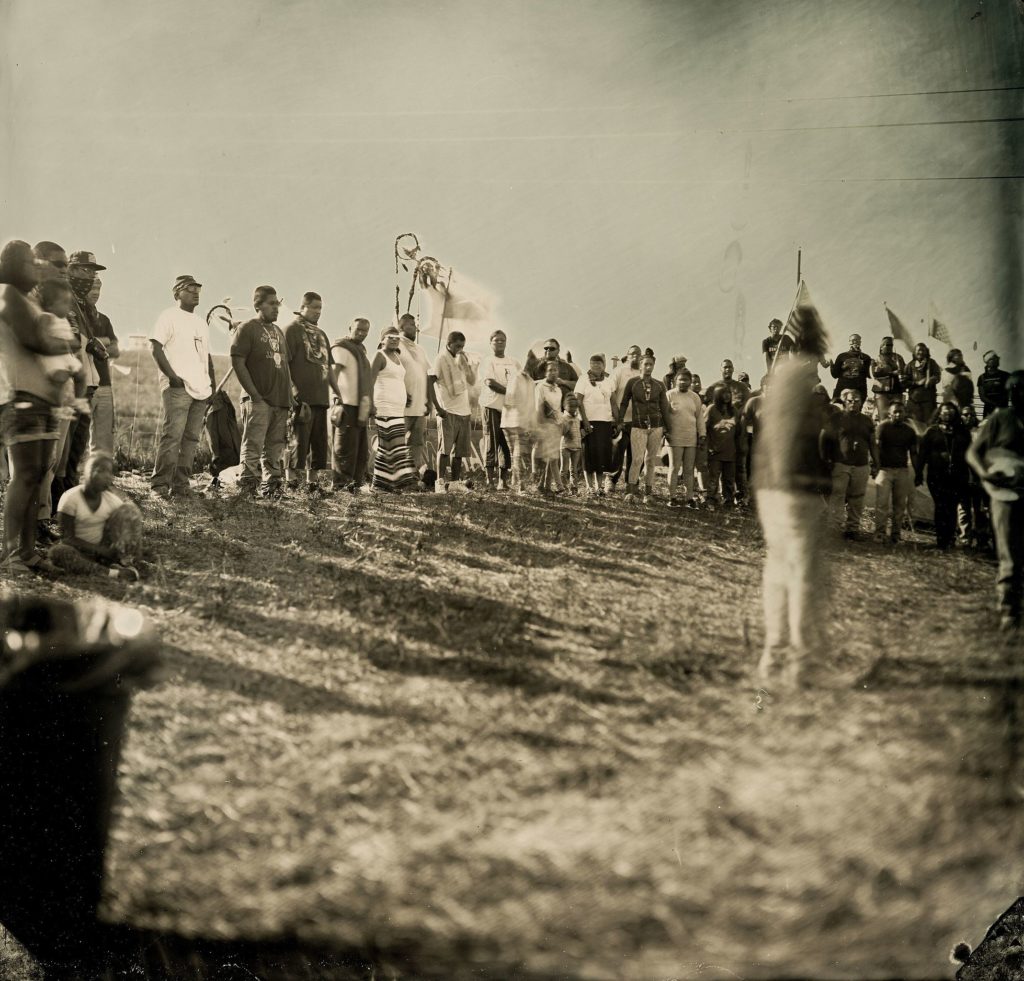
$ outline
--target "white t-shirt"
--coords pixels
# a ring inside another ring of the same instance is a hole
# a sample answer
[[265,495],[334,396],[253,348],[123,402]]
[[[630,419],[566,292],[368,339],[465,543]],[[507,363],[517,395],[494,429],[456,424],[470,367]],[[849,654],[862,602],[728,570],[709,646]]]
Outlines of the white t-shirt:
[[353,406],[358,405],[358,381],[359,365],[355,356],[344,346],[337,344],[331,348],[333,357],[342,404]]
[[521,370],[519,362],[514,359],[507,357],[499,358],[492,355],[484,358],[479,365],[480,391],[479,401],[481,408],[489,408],[499,411],[504,409],[504,395],[493,390],[487,385],[487,380],[492,380],[507,388],[511,378]]
[[424,348],[415,341],[410,340],[403,336],[400,340],[400,355],[405,372],[405,383],[407,394],[412,397],[410,403],[403,412],[408,417],[418,417],[427,415],[427,379],[430,369],[430,359]]
[[98,509],[93,512],[85,499],[83,485],[78,485],[65,492],[61,497],[58,504],[58,513],[69,515],[74,519],[74,536],[92,545],[99,545],[102,540],[104,526],[108,518],[124,504],[123,500],[110,490],[103,491]]
[[666,422],[666,435],[670,446],[683,447],[697,446],[698,437],[706,435],[704,407],[699,397],[691,390],[683,393],[674,388],[666,394],[672,411]]
[[[622,363],[614,370],[611,377],[615,385],[615,391],[616,403],[621,406],[629,382],[641,376],[641,371],[630,367],[628,363]],[[627,407],[623,416],[623,422],[628,423],[632,421],[632,400]]]
[[[192,398],[199,400],[208,399],[212,393],[209,372],[209,329],[205,320],[196,314],[173,306],[160,314],[150,334],[150,339],[161,344],[168,362],[176,374],[183,380],[185,389]],[[169,386],[169,381],[160,371],[159,384],[161,392]]]
[[[461,358],[454,358],[446,349],[442,349],[437,356],[430,372],[437,380],[435,391],[441,407],[454,415],[467,416],[471,415],[471,409],[469,395],[469,380],[463,367]],[[446,359],[453,375],[459,383],[455,392],[448,392],[441,380],[445,377],[440,366]]]
[[584,373],[578,381],[574,390],[581,400],[588,422],[614,422],[611,406],[611,398],[615,393],[615,382],[611,376],[607,377],[596,383],[592,383],[588,374]]

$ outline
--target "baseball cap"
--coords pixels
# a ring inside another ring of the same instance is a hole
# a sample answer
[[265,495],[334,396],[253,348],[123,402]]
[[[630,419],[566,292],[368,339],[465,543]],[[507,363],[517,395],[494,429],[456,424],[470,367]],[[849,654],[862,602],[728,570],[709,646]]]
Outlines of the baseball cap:
[[190,286],[196,286],[201,288],[202,284],[197,281],[192,275],[178,275],[172,288],[175,294]]
[[78,266],[90,268],[95,271],[106,270],[107,268],[96,261],[95,254],[89,251],[82,250],[73,252],[69,259],[69,266]]

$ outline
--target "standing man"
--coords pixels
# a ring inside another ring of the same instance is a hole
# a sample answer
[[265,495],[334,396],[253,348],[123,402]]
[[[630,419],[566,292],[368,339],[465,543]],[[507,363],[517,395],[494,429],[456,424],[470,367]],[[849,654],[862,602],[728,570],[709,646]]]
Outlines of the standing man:
[[630,435],[632,458],[627,478],[629,495],[635,496],[639,486],[640,469],[644,467],[646,495],[653,495],[655,471],[664,433],[665,424],[672,411],[664,384],[653,377],[655,359],[653,355],[645,355],[641,361],[641,376],[627,385],[619,411],[619,422],[621,426],[625,410],[632,405],[633,419]]
[[769,373],[772,369],[780,346],[783,324],[781,320],[775,318],[770,321],[768,325],[769,335],[762,340],[762,353],[765,355],[766,369]]
[[447,488],[446,478],[450,462],[452,481],[458,481],[461,474],[462,459],[470,455],[470,411],[469,390],[475,380],[475,374],[464,352],[465,337],[460,331],[452,331],[447,337],[445,348],[438,354],[428,380],[428,396],[441,421],[438,455],[438,476],[435,489],[442,494]]
[[1008,376],[1007,387],[1009,406],[996,409],[981,425],[966,455],[969,464],[982,479],[990,497],[991,519],[999,565],[996,584],[1001,630],[1019,631],[1024,600],[1024,371],[1016,371]]
[[328,337],[318,325],[323,306],[321,295],[307,291],[294,321],[285,328],[285,338],[292,392],[297,403],[293,418],[294,444],[289,450],[286,478],[289,489],[297,489],[300,472],[305,471],[305,488],[308,493],[323,492],[317,474],[328,470],[328,432],[327,417],[331,390],[340,397],[340,392],[330,366],[334,364]]
[[557,383],[562,390],[564,403],[564,396],[573,391],[579,376],[576,370],[570,362],[560,357],[560,343],[552,337],[543,343],[543,357],[534,368],[533,376],[535,381],[545,380],[546,376],[546,366],[548,361],[555,361],[558,369]]
[[[92,422],[89,448],[90,453],[100,450],[114,455],[114,432],[115,418],[110,361],[119,357],[117,338],[109,318],[97,309],[96,314],[97,328],[92,343],[94,352],[92,356],[98,377],[97,386],[92,399]],[[87,299],[95,310],[101,292],[102,282],[99,276],[95,276]]]
[[428,413],[428,377],[431,365],[429,355],[417,341],[418,329],[415,317],[407,312],[399,319],[400,343],[399,355],[405,371],[405,382],[407,394],[405,417],[407,444],[413,466],[421,479],[430,465],[426,450],[426,421]]
[[996,409],[1005,407],[1009,404],[1007,385],[1009,373],[1000,369],[1000,357],[994,350],[988,350],[983,356],[985,368],[978,378],[977,385],[977,392],[984,405],[983,419],[988,418]]
[[875,505],[875,541],[882,542],[886,540],[886,527],[891,512],[892,518],[888,540],[895,544],[899,542],[903,518],[914,487],[913,463],[918,451],[918,439],[916,431],[905,420],[906,411],[902,402],[893,402],[889,407],[888,419],[881,421],[878,426],[877,433],[879,468],[876,478]]
[[281,304],[274,287],[265,285],[255,288],[253,302],[257,316],[243,324],[237,329],[230,348],[233,368],[245,393],[241,399],[242,429],[241,452],[243,470],[239,482],[239,496],[254,496],[258,490],[264,497],[278,497],[281,493],[287,437],[287,416],[292,403],[290,374],[284,334],[276,323]]
[[154,468],[150,482],[152,494],[162,498],[187,497],[190,493],[190,476],[203,425],[205,411],[215,385],[214,371],[209,342],[209,328],[205,320],[194,312],[199,302],[201,286],[192,275],[180,275],[176,279],[171,292],[177,304],[160,314],[150,335],[152,355],[160,372],[159,379],[162,406],[159,440]]
[[355,493],[366,482],[368,461],[368,423],[373,405],[373,384],[370,363],[363,343],[370,330],[370,322],[365,318],[355,318],[350,325],[347,336],[334,342],[331,351],[340,403],[331,411],[331,420],[334,425],[332,447],[333,487]]
[[504,407],[504,398],[510,379],[521,371],[519,362],[505,355],[507,339],[504,331],[496,330],[490,336],[492,355],[484,359],[479,368],[481,382],[480,404],[484,414],[484,431],[487,439],[485,463],[488,487],[494,486],[496,468],[500,468],[497,479],[497,489],[501,490],[506,488],[511,466],[511,453],[501,425],[501,418]]
[[[95,340],[99,327],[97,311],[88,298],[97,272],[105,270],[105,266],[98,263],[93,253],[84,250],[71,253],[68,269],[68,280],[76,299],[69,320],[80,333],[82,348],[79,356],[85,370],[86,399],[91,403],[99,385],[99,375],[96,365],[97,358],[103,359],[107,356],[102,345]],[[90,418],[81,415],[73,425],[68,438],[68,449],[65,470],[65,489],[78,484],[77,472],[90,443]]]
[[870,474],[878,471],[878,455],[873,422],[861,410],[863,400],[858,390],[847,389],[842,392],[842,410],[835,422],[833,456],[832,487],[830,506],[833,523],[844,528],[844,537],[850,540],[859,540],[866,487]]
[[840,400],[842,392],[849,389],[856,391],[860,394],[862,404],[867,398],[867,384],[872,362],[871,358],[861,350],[861,335],[853,334],[848,338],[849,350],[835,358],[830,369],[833,378],[837,379],[832,401]]
[[[721,366],[722,378],[708,387],[704,399],[709,406],[715,403],[715,390],[724,386],[732,390],[732,405],[738,419],[742,419],[747,400],[751,397],[750,387],[734,377],[734,366],[732,360],[724,359]],[[736,475],[736,490],[738,502],[747,503],[749,496],[749,489],[747,477],[749,448],[745,439],[741,439],[737,447],[737,454],[735,463]]]

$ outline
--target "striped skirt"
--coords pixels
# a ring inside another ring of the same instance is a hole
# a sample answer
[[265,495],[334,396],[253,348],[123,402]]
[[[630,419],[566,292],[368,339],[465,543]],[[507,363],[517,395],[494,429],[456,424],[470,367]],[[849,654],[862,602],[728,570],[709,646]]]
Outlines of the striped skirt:
[[404,417],[376,418],[377,442],[373,473],[373,486],[381,490],[396,491],[415,485],[418,480],[418,475],[412,464],[406,441],[406,432],[405,421]]

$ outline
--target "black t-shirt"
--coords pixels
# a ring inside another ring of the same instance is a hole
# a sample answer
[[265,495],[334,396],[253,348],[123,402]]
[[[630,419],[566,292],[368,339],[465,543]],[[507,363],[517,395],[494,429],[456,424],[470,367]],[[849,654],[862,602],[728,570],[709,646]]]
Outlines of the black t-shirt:
[[[97,321],[96,336],[105,339],[104,343],[107,347],[107,340],[116,342],[117,338],[109,318],[97,310]],[[111,386],[111,374],[109,358],[104,359],[93,357],[97,373],[99,386]]]
[[916,431],[908,424],[904,422],[895,423],[889,419],[880,423],[878,431],[879,468],[902,468],[912,464],[918,441]]
[[281,408],[289,408],[291,400],[289,367],[286,358],[286,343],[281,329],[275,324],[255,318],[238,327],[230,350],[231,356],[243,358],[256,390],[269,405]]
[[330,405],[329,367],[334,361],[328,337],[322,329],[300,317],[287,326],[285,330],[286,348],[292,383],[296,389],[299,401],[314,406],[326,406]]

